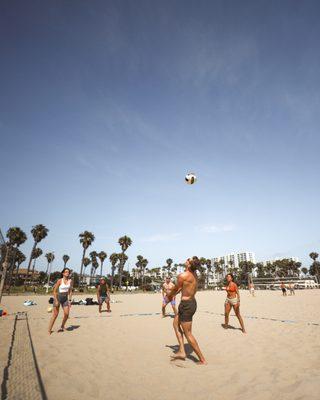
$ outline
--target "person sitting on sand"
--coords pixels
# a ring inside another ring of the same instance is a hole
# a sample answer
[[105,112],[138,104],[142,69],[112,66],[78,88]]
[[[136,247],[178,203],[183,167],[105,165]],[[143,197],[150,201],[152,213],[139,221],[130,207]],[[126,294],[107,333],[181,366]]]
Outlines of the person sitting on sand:
[[282,291],[282,295],[284,296],[287,296],[286,285],[285,286],[284,282],[281,282],[280,287]]
[[[167,296],[170,295],[171,292],[174,287],[175,286],[173,282],[171,282],[171,278],[169,276],[167,277],[166,277],[165,281],[162,286],[162,317],[165,317],[166,315],[165,310],[168,303]],[[176,300],[175,297],[173,297],[171,302],[170,302],[175,315],[177,314],[176,304]]]
[[192,332],[192,320],[197,308],[197,303],[195,297],[197,290],[197,277],[196,270],[202,266],[198,257],[194,257],[186,261],[186,271],[178,276],[176,284],[169,295],[167,295],[167,301],[170,302],[181,290],[181,301],[178,309],[178,313],[174,318],[173,326],[179,345],[179,351],[172,358],[172,360],[185,360],[186,356],[184,345],[184,339],[184,334],[188,342],[199,358],[199,364],[206,364],[206,361]]
[[99,305],[99,313],[103,312],[102,311],[102,306],[104,302],[106,303],[107,307],[107,312],[111,312],[110,307],[110,292],[109,287],[107,283],[105,278],[101,278],[100,281],[100,282],[97,288],[97,298]]
[[224,288],[227,292],[227,297],[225,301],[225,324],[222,326],[226,329],[230,328],[229,327],[229,316],[232,306],[241,326],[242,332],[246,333],[244,325],[243,320],[240,314],[240,296],[237,284],[234,282],[234,278],[232,274],[230,273],[226,275],[227,282],[227,286]]
[[72,285],[73,287],[72,280],[68,277],[70,277],[71,272],[69,268],[64,268],[61,273],[61,278],[56,283],[53,290],[54,301],[53,306],[53,314],[49,324],[49,334],[53,333],[52,329],[56,319],[59,313],[60,305],[61,305],[63,309],[64,315],[62,322],[61,327],[57,332],[63,332],[67,320],[69,316],[72,298]]

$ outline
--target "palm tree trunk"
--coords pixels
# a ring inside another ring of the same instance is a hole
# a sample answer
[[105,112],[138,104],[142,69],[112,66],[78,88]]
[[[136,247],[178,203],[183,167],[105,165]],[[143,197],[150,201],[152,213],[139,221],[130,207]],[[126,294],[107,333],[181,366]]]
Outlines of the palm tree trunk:
[[34,275],[36,260],[36,257],[34,260],[32,272],[31,278],[31,282],[33,283]]
[[13,272],[15,268],[15,262],[10,270],[10,273],[8,279],[8,288],[7,293],[10,294],[10,291],[12,283]]
[[82,287],[83,279],[82,272],[83,274],[83,265],[85,256],[86,248],[83,249],[83,254],[81,264],[80,272],[79,283],[79,287]]
[[112,266],[111,269],[111,288],[113,289],[114,274],[115,272],[115,266]]
[[101,278],[102,277],[103,265],[103,260],[101,263],[100,274]]
[[49,260],[47,265],[46,272],[46,276],[48,274],[49,266],[50,262],[49,264]]
[[20,265],[18,262],[17,269],[14,280],[13,286],[16,286],[16,283],[19,272],[20,266]]
[[[119,288],[121,288],[122,284],[122,276],[123,270],[124,264],[123,266],[123,261],[121,261],[119,265]],[[124,252],[121,253],[124,254]]]
[[8,268],[9,264],[9,248],[10,247],[6,246],[6,254],[5,259],[2,265],[2,272],[0,284],[0,304],[1,302],[2,296],[4,288],[4,285]]
[[31,267],[32,259],[32,255],[36,247],[37,243],[38,242],[34,242],[33,248],[32,248],[29,260],[27,271],[27,275],[24,282],[24,291],[26,291],[26,282],[29,276],[30,269]]

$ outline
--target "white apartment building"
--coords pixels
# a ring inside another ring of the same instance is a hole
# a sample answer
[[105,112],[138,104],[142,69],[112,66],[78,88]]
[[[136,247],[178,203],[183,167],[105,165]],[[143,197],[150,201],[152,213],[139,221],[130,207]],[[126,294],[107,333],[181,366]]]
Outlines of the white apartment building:
[[252,252],[245,251],[243,252],[237,252],[239,253],[234,252],[224,256],[216,257],[212,259],[212,263],[219,262],[222,260],[224,261],[224,266],[225,270],[232,265],[232,267],[238,268],[240,262],[249,262],[256,263],[255,254]]

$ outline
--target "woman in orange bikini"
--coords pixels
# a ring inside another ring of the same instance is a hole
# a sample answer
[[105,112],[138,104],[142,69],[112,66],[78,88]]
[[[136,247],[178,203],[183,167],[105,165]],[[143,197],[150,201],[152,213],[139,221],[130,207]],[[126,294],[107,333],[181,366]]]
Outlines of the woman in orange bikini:
[[241,326],[242,332],[246,333],[244,325],[242,318],[240,314],[240,296],[237,284],[233,281],[234,277],[230,272],[226,277],[227,281],[227,286],[224,288],[227,292],[227,297],[225,301],[225,323],[223,327],[228,330],[229,324],[229,316],[232,306]]

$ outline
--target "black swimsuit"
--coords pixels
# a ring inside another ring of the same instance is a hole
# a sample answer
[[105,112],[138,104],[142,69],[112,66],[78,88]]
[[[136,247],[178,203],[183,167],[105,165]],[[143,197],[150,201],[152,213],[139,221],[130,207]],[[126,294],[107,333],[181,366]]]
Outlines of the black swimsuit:
[[181,300],[178,310],[179,320],[182,322],[188,322],[192,321],[192,320],[197,308],[197,303],[195,298],[188,300]]

